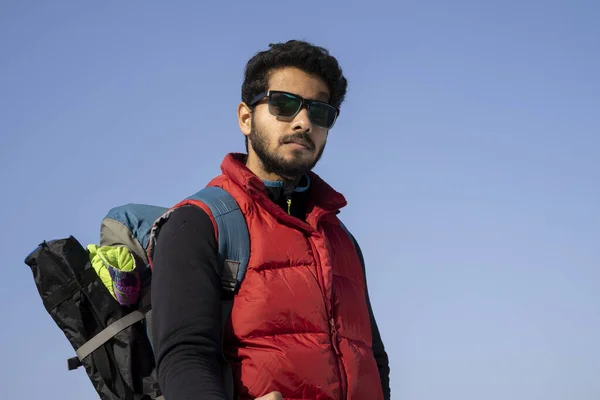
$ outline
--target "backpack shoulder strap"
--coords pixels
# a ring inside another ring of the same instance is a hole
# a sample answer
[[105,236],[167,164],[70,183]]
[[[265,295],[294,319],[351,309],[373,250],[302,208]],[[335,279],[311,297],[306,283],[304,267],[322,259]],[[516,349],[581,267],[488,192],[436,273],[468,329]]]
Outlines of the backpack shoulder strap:
[[250,245],[249,233],[245,219],[235,199],[225,190],[219,187],[211,186],[203,189],[188,198],[190,200],[197,200],[208,206],[217,225],[218,247],[219,264],[222,265],[221,281],[223,290],[227,292],[236,292],[244,278],[249,261]]
[[[250,240],[249,233],[245,219],[235,199],[225,190],[219,187],[209,185],[187,199],[200,201],[209,207],[217,226],[219,264],[222,266],[221,275],[222,289],[224,293],[229,293],[221,301],[221,329],[222,336],[233,305],[233,298],[244,278],[248,265],[250,253]],[[235,399],[236,396],[232,369],[223,352],[222,371],[224,386],[228,399]]]
[[146,251],[148,260],[151,268],[154,249],[161,227],[166,221],[174,210],[185,205],[191,205],[198,202],[207,207],[216,225],[216,229],[218,245],[218,260],[221,267],[222,287],[225,292],[236,293],[244,278],[249,260],[250,246],[249,234],[245,219],[235,199],[224,189],[214,186],[209,186],[188,197],[173,207],[167,210],[154,221],[150,230]]

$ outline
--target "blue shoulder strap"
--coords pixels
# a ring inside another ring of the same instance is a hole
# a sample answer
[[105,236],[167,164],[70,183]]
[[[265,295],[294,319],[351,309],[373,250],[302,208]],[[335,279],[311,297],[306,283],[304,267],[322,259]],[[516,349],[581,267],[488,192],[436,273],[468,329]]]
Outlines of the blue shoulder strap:
[[188,198],[201,201],[209,207],[217,225],[219,262],[223,266],[222,275],[223,290],[233,292],[237,291],[244,278],[248,264],[250,249],[250,241],[249,234],[245,219],[236,201],[228,192],[221,188],[211,186],[203,189]]
[[[206,187],[188,198],[201,201],[209,207],[217,225],[218,235],[218,247],[219,263],[222,267],[221,278],[223,291],[233,294],[238,290],[244,278],[248,265],[250,249],[250,239],[246,221],[235,199],[226,191],[219,187]],[[224,386],[228,399],[236,399],[232,369],[223,353],[222,373],[224,381]],[[233,295],[221,300],[222,335],[233,306]]]

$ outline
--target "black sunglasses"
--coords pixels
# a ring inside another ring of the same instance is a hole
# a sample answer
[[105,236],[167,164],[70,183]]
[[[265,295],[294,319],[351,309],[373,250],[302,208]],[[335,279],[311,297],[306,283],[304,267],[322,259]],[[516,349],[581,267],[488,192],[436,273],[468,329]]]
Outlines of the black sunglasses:
[[269,112],[276,117],[288,119],[292,119],[300,112],[303,107],[307,108],[309,117],[312,123],[326,129],[331,129],[335,123],[340,110],[327,103],[314,100],[308,100],[294,94],[282,91],[271,90],[265,93],[262,93],[254,97],[248,105],[252,107],[264,98],[268,97]]

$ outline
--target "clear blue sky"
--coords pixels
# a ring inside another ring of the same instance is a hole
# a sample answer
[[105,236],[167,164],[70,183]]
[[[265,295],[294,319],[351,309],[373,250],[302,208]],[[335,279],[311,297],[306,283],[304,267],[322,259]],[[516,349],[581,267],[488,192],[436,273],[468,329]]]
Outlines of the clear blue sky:
[[342,216],[360,241],[366,256],[372,301],[391,360],[392,398],[404,400],[598,400],[600,395],[600,5],[599,1],[507,1],[291,2],[111,1],[107,2],[3,0],[0,5],[0,206],[3,211],[0,239],[4,283],[0,292],[0,343],[2,399],[80,400],[97,398],[83,371],[66,371],[66,360],[74,352],[43,307],[24,258],[41,240],[73,235],[85,244],[97,242],[100,221],[110,207],[132,201],[169,206],[200,188],[218,172],[224,153],[243,150],[243,140],[235,119],[244,65],[252,55],[272,42],[295,38],[306,39],[329,48],[340,61],[349,80],[348,96],[317,171],[350,201]]

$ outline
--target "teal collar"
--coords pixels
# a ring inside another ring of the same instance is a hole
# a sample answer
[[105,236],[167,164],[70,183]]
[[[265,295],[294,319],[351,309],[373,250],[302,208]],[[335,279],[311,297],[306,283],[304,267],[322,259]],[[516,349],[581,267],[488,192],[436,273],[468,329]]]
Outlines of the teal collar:
[[290,184],[290,188],[286,187],[284,181],[276,181],[262,180],[266,187],[271,188],[284,188],[284,192],[287,192],[289,189],[289,192],[305,192],[310,186],[311,181],[309,176],[305,174],[300,180],[298,186],[292,187]]

